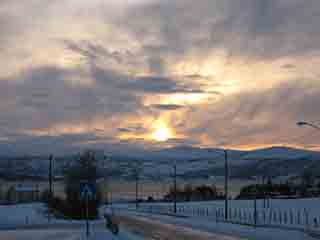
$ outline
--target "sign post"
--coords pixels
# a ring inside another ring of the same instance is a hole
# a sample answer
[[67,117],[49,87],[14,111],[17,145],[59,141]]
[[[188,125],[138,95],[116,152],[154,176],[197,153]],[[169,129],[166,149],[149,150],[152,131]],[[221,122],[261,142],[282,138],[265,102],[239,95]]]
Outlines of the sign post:
[[87,238],[89,237],[90,233],[89,226],[90,228],[89,221],[89,196],[90,195],[86,194],[86,234]]
[[86,234],[87,238],[89,237],[90,233],[89,214],[89,200],[95,199],[96,192],[95,185],[91,183],[86,182],[82,182],[81,184],[80,182],[80,195],[81,199],[85,201],[86,221]]

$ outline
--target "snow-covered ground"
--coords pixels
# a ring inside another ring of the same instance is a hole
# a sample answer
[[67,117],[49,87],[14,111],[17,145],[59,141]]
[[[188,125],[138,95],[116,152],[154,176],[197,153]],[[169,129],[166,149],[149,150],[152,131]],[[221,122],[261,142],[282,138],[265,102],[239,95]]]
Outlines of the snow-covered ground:
[[[31,204],[5,205],[0,206],[0,239],[11,240],[23,240],[27,239],[38,240],[78,240],[87,239],[85,235],[85,221],[75,221],[56,219],[52,218],[49,220],[46,214],[46,208],[44,204],[38,203],[33,203]],[[104,228],[104,224],[103,220],[90,221],[90,226],[91,232],[89,240],[142,240],[142,238],[129,233],[124,229],[120,229],[120,232],[118,236],[113,236],[108,230]]]
[[[320,233],[320,214],[319,199],[271,199],[269,208],[264,208],[263,201],[258,199],[257,206],[256,218],[255,220],[254,201],[252,200],[229,200],[229,208],[228,221],[239,224],[252,225],[256,222],[258,226],[274,228],[280,228],[286,230],[315,231]],[[225,219],[224,214],[224,201],[214,201],[210,202],[197,202],[177,203],[177,215],[199,220],[206,222],[216,223],[218,222],[222,223]],[[138,212],[148,213],[173,215],[173,203],[144,203],[139,206]],[[113,206],[117,209],[128,210],[132,212],[136,211],[134,204],[122,204]]]
[[47,223],[48,219],[45,214],[45,207],[43,204],[35,203],[31,203],[33,204],[29,204],[7,205],[0,205],[0,227],[6,226],[19,225],[32,224],[36,224]]
[[283,229],[271,228],[260,227],[256,228],[248,226],[233,224],[220,222],[216,222],[209,219],[205,219],[197,217],[189,218],[185,218],[163,215],[154,214],[146,213],[139,213],[122,209],[115,212],[119,215],[130,216],[133,218],[142,219],[142,220],[152,222],[153,224],[157,223],[164,223],[168,226],[172,226],[178,228],[182,227],[187,231],[191,231],[201,233],[211,233],[216,234],[222,236],[213,239],[244,239],[267,240],[281,240],[285,239],[290,238],[290,240],[310,240],[314,239],[305,232],[287,229]]
[[[312,238],[303,231],[308,230],[318,230],[303,227],[299,230],[285,226],[278,228],[264,226],[256,228],[244,225],[225,223],[217,220],[215,215],[206,215],[204,211],[191,211],[188,216],[188,211],[179,212],[188,217],[183,218],[179,217],[164,215],[160,215],[154,210],[161,209],[172,209],[172,204],[168,203],[141,204],[140,212],[136,212],[133,205],[125,204],[113,205],[113,211],[119,216],[123,216],[139,220],[148,221],[155,226],[164,224],[168,227],[177,231],[186,231],[205,236],[202,234],[214,234],[219,239],[230,239],[228,238],[219,238],[219,236],[223,237],[228,236],[232,239],[281,240],[289,237],[292,240],[311,240]],[[79,240],[86,239],[84,233],[85,225],[83,221],[73,221],[52,219],[49,223],[45,211],[45,205],[36,203],[34,204],[26,204],[6,206],[0,206],[0,229],[7,229],[4,231],[0,231],[0,239],[17,240],[27,239],[42,240]],[[280,208],[289,210],[291,209],[296,211],[306,208],[310,215],[318,215],[320,211],[318,204],[319,199],[306,199],[302,200],[273,200],[271,205],[272,209]],[[111,239],[118,240],[139,240],[143,238],[130,233],[125,228],[120,228],[120,235],[116,237],[112,236],[104,227],[103,220],[98,220],[90,222],[92,233],[89,240]],[[178,210],[185,209],[223,209],[223,201],[208,202],[178,203]],[[253,206],[253,201],[231,201],[229,206],[251,211]],[[261,210],[263,205],[259,200],[257,209]],[[155,212],[149,213],[150,208]]]
[[120,232],[118,236],[114,236],[110,233],[106,231],[97,231],[93,233],[87,238],[85,234],[78,230],[21,230],[15,231],[0,231],[0,239],[11,240],[23,240],[27,239],[38,240],[142,240],[142,238],[125,232]]

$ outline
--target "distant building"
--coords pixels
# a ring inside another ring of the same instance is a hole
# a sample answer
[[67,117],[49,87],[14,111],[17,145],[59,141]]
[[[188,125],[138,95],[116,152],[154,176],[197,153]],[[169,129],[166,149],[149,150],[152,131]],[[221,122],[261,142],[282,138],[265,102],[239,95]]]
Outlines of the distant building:
[[8,203],[14,204],[19,203],[25,203],[38,201],[40,197],[39,188],[38,186],[33,186],[27,185],[19,184],[15,186],[13,186],[8,189],[7,198]]

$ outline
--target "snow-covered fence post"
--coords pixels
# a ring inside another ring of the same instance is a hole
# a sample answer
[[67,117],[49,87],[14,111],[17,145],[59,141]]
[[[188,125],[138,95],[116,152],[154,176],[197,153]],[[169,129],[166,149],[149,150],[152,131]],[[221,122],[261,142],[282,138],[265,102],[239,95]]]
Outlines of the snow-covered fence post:
[[291,208],[289,212],[290,220],[290,225],[293,225],[294,223],[293,219],[294,220],[293,218],[293,213]]
[[243,218],[243,214],[241,213],[243,213],[241,208],[240,211],[240,221],[242,224]]
[[273,223],[276,224],[277,224],[277,212],[275,211],[273,211]]
[[252,224],[252,219],[251,212],[249,212],[248,219],[249,224]]
[[239,213],[238,209],[235,209],[235,217],[234,217],[236,221],[238,218],[238,211]]
[[305,223],[306,229],[310,228],[309,227],[309,211],[308,213],[307,209],[304,208]]
[[263,220],[263,224],[266,224],[266,213],[265,208],[263,211],[262,209]]
[[247,223],[247,213],[245,209],[243,212],[243,214],[244,222]]
[[313,222],[313,226],[314,228],[318,228],[318,221],[317,217],[314,217]]
[[287,221],[288,223],[287,219],[288,221],[287,212],[285,209],[284,213],[284,217],[283,215],[284,220],[284,224],[287,225]]
[[269,210],[269,218],[268,216],[269,220],[269,225],[271,225],[272,221],[272,210]]
[[213,210],[215,211],[215,215],[216,223],[218,222],[218,214],[217,209]]
[[297,215],[297,224],[300,225],[301,223],[301,214],[300,210],[298,210]]

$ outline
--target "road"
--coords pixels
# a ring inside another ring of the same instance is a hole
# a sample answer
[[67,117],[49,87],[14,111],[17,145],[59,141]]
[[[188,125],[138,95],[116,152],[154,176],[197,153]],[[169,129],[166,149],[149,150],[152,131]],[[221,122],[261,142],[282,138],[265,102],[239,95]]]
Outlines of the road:
[[[139,239],[154,240],[195,240],[241,240],[239,238],[194,230],[190,228],[168,224],[159,221],[147,219],[142,217],[130,216],[117,216],[118,220],[120,223],[120,236],[114,237],[106,230],[102,222],[91,224],[92,234],[91,239],[98,240],[102,239],[127,240],[135,240]],[[84,224],[74,223],[76,224],[53,224],[33,225],[8,229],[0,231],[0,239],[13,240],[23,240],[27,239],[38,240],[80,240],[84,239]]]
[[205,220],[197,218],[174,217],[166,215],[161,215],[119,210],[118,209],[117,214],[122,225],[134,232],[137,232],[146,236],[146,239],[167,240],[194,239],[199,239],[204,240],[208,239],[219,240],[240,240],[244,239],[267,240],[271,239],[276,240],[290,239],[291,240],[312,240],[313,238],[305,232],[286,229],[279,229],[264,227],[258,227],[256,228],[243,225],[231,224],[216,221],[208,219]]
[[24,230],[14,231],[10,230],[12,231],[0,231],[0,239],[9,240],[24,240],[28,239],[37,240],[81,240],[79,231],[65,230]]
[[[73,224],[63,224],[46,224],[38,225],[20,226],[0,230],[0,239],[7,240],[24,240],[28,239],[37,240],[86,240],[84,224],[79,223]],[[142,240],[142,238],[134,235],[130,233],[123,229],[118,236],[114,236],[105,228],[104,224],[100,222],[101,223],[91,223],[91,232],[89,240]]]
[[140,235],[144,236],[145,239],[150,240],[195,240],[193,239],[202,240],[240,240],[245,238],[239,238],[231,236],[228,236],[220,234],[216,234],[200,231],[195,230],[186,227],[169,224],[163,223],[159,221],[147,219],[142,217],[122,216],[118,216],[118,221],[122,224],[120,225],[127,229],[131,232],[137,233]]

